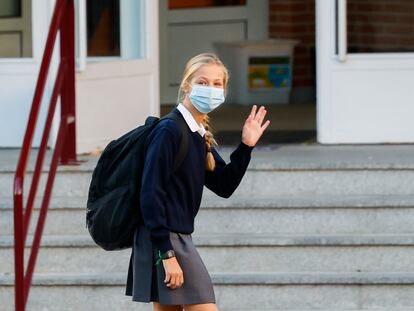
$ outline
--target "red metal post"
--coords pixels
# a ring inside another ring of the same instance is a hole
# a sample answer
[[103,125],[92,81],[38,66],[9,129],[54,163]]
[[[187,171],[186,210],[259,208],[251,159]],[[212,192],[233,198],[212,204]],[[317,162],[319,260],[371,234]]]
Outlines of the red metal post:
[[24,245],[23,241],[24,237],[23,232],[23,195],[22,197],[23,189],[23,181],[21,177],[16,175],[14,182],[14,245],[15,267],[15,307],[16,311],[24,311],[25,306],[24,279]]
[[61,33],[60,49],[61,59],[66,62],[68,70],[62,89],[61,96],[61,119],[69,122],[64,145],[60,159],[60,164],[80,164],[76,157],[76,122],[75,101],[76,97],[75,90],[75,51],[74,4],[74,0],[68,0],[62,22]]

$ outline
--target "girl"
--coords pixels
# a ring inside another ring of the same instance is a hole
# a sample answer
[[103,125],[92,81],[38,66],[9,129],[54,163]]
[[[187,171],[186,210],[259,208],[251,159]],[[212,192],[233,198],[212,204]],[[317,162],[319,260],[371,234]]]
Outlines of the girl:
[[[191,234],[194,230],[194,219],[199,209],[204,185],[218,195],[227,198],[236,190],[249,164],[252,150],[263,133],[270,123],[269,119],[262,125],[266,112],[263,106],[259,109],[254,105],[243,126],[241,141],[230,157],[230,161],[227,165],[215,148],[217,144],[209,128],[209,118],[207,114],[225,101],[229,76],[227,69],[213,53],[202,53],[190,59],[186,64],[178,95],[178,105],[171,110],[178,115],[177,119],[186,124],[184,134],[176,120],[168,119],[161,120],[149,135],[142,182],[140,205],[144,223],[135,234],[129,268],[126,295],[132,296],[132,301],[153,302],[154,310],[169,310],[204,311],[217,310],[216,302],[211,278],[192,240]],[[188,135],[188,149],[183,162],[177,169],[173,170],[174,159],[179,150],[182,135]]]

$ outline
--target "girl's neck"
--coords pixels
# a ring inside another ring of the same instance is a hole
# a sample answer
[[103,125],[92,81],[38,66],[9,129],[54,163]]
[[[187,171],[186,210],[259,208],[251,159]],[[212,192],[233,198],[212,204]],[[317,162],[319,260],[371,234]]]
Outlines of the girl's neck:
[[186,95],[182,103],[190,112],[198,124],[203,122],[204,119],[206,114],[202,113],[201,113],[194,107],[190,101]]

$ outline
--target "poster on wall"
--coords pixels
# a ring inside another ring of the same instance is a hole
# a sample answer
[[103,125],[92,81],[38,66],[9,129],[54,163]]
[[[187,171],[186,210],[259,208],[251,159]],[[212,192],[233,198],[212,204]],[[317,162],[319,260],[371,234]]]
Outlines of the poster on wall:
[[255,56],[253,57],[249,57],[248,76],[248,82],[249,90],[278,89],[289,89],[291,84],[291,73],[290,56],[264,57],[259,57]]

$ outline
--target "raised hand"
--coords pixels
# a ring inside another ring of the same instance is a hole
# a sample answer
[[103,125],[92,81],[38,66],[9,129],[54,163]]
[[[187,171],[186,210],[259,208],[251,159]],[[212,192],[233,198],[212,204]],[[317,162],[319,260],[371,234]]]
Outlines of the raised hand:
[[269,126],[271,120],[268,120],[262,125],[265,116],[267,112],[264,106],[261,106],[257,112],[257,106],[253,105],[252,109],[244,124],[242,132],[242,142],[250,146],[255,146],[257,142],[263,133],[265,129]]

